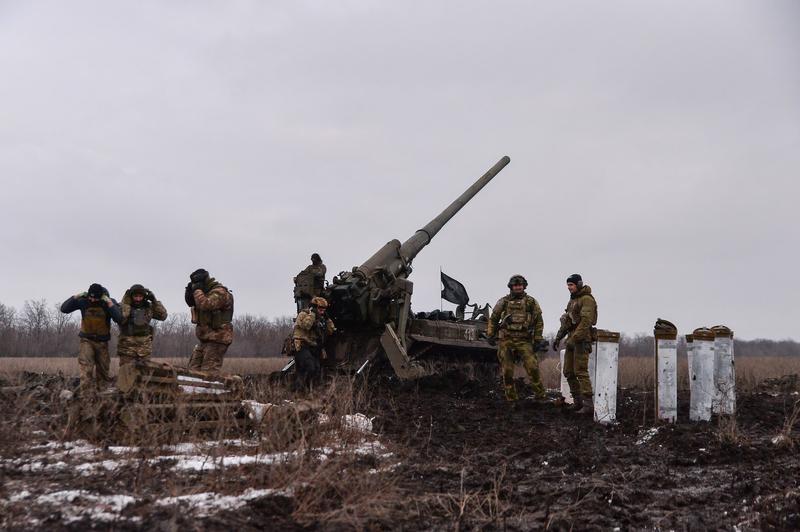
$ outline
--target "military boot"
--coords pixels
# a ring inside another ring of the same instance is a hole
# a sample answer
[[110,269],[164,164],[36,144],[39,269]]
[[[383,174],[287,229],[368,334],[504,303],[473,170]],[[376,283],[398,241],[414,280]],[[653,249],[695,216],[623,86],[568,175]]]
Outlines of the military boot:
[[593,415],[594,411],[593,402],[593,394],[584,394],[582,401],[582,409],[577,410],[577,414],[582,415]]
[[572,410],[576,412],[578,412],[583,409],[584,405],[583,396],[580,394],[573,394],[573,401]]

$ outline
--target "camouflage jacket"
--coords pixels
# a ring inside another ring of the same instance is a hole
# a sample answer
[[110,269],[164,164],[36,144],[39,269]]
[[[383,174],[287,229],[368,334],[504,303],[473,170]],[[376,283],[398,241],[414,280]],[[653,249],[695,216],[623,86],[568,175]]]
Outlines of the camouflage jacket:
[[324,289],[327,267],[322,263],[318,265],[311,264],[303,270],[294,278],[295,286],[295,297],[311,297],[321,295]]
[[329,318],[319,318],[312,309],[304,309],[298,313],[294,326],[293,335],[296,350],[300,349],[305,345],[311,347],[322,347],[326,339],[330,335],[336,330],[333,321]]
[[233,340],[233,329],[232,322],[234,298],[228,289],[214,280],[210,279],[205,290],[196,289],[193,294],[195,306],[197,324],[196,329],[196,335],[199,340],[230,345]]
[[591,342],[591,327],[597,323],[597,305],[589,286],[585,285],[579,290],[575,294],[571,294],[570,299],[564,313],[561,317],[561,326],[557,334],[557,338],[562,338],[568,334],[572,342]]
[[499,300],[494,307],[487,326],[487,336],[498,336],[502,339],[509,338],[529,338],[535,340],[542,340],[544,325],[541,308],[537,301],[530,295],[523,293],[521,297],[513,297],[510,293]]
[[167,312],[160,300],[153,303],[146,301],[139,307],[133,305],[130,295],[126,293],[120,304],[122,319],[119,325],[121,336],[152,336],[153,330],[150,324],[152,319],[163,321],[167,318]]

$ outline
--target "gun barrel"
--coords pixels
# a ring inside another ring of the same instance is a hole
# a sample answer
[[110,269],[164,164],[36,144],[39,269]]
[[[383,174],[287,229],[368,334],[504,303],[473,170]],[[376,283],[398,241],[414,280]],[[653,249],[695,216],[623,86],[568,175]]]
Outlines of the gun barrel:
[[490,169],[436,217],[402,244],[396,239],[390,241],[381,248],[357,269],[362,277],[368,278],[376,268],[385,268],[394,275],[404,277],[410,272],[406,267],[450,219],[510,162],[509,156],[504,156]]
[[448,221],[510,162],[509,156],[504,156],[491,168],[437,216],[402,244],[400,248],[400,256],[407,262],[413,260],[422,248],[426,246]]

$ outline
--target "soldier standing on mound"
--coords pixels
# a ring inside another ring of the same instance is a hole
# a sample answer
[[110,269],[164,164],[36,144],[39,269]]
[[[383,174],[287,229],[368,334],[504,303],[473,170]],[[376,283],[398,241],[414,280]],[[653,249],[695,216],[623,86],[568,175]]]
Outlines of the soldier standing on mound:
[[87,399],[96,392],[106,389],[112,380],[109,373],[110,363],[108,344],[111,337],[111,320],[117,323],[123,321],[119,306],[109,295],[108,290],[98,283],[93,283],[87,291],[72,296],[63,303],[60,308],[62,313],[69,313],[79,310],[81,314],[80,339],[78,358],[80,370],[80,380],[79,395],[81,399]]
[[541,381],[537,352],[547,351],[542,335],[544,327],[541,308],[536,300],[525,292],[528,283],[522,275],[513,275],[509,281],[508,286],[510,294],[500,299],[493,309],[487,328],[487,336],[492,346],[499,339],[497,356],[501,366],[506,399],[511,402],[517,400],[518,396],[514,382],[514,374],[516,363],[521,360],[524,367],[530,378],[535,398],[539,400],[546,400],[546,393]]
[[233,294],[224,286],[209,275],[205,269],[199,269],[190,274],[190,283],[186,286],[185,295],[185,301],[192,309],[193,322],[196,323],[196,333],[199,343],[194,347],[189,364],[189,369],[218,375],[222,367],[225,353],[233,340],[233,329],[232,322],[234,306]]
[[128,364],[136,360],[144,360],[150,357],[152,352],[153,334],[154,330],[150,323],[153,319],[161,321],[167,319],[167,311],[161,302],[157,300],[153,292],[145,288],[140,284],[135,284],[127,290],[122,299],[121,306],[122,321],[119,326],[120,334],[117,350],[120,366]]

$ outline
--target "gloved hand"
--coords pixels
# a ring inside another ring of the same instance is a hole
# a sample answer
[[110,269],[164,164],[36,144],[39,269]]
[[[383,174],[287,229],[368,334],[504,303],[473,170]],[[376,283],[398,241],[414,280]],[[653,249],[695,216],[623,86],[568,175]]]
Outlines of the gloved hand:
[[546,353],[549,349],[549,345],[547,341],[543,339],[534,342],[534,351],[537,352],[542,352]]
[[88,292],[84,291],[73,295],[74,299],[80,299],[88,297]]
[[187,284],[185,291],[185,300],[186,304],[190,307],[194,307],[196,305],[195,304],[192,287],[192,283],[191,282]]
[[155,303],[157,299],[152,291],[148,290],[146,295],[145,298],[147,300],[153,303]]
[[113,304],[113,300],[106,294],[103,294],[103,295],[100,300],[106,303],[108,307],[112,307],[114,303]]
[[561,340],[560,338],[555,338],[552,343],[552,346],[553,350],[558,352]]

